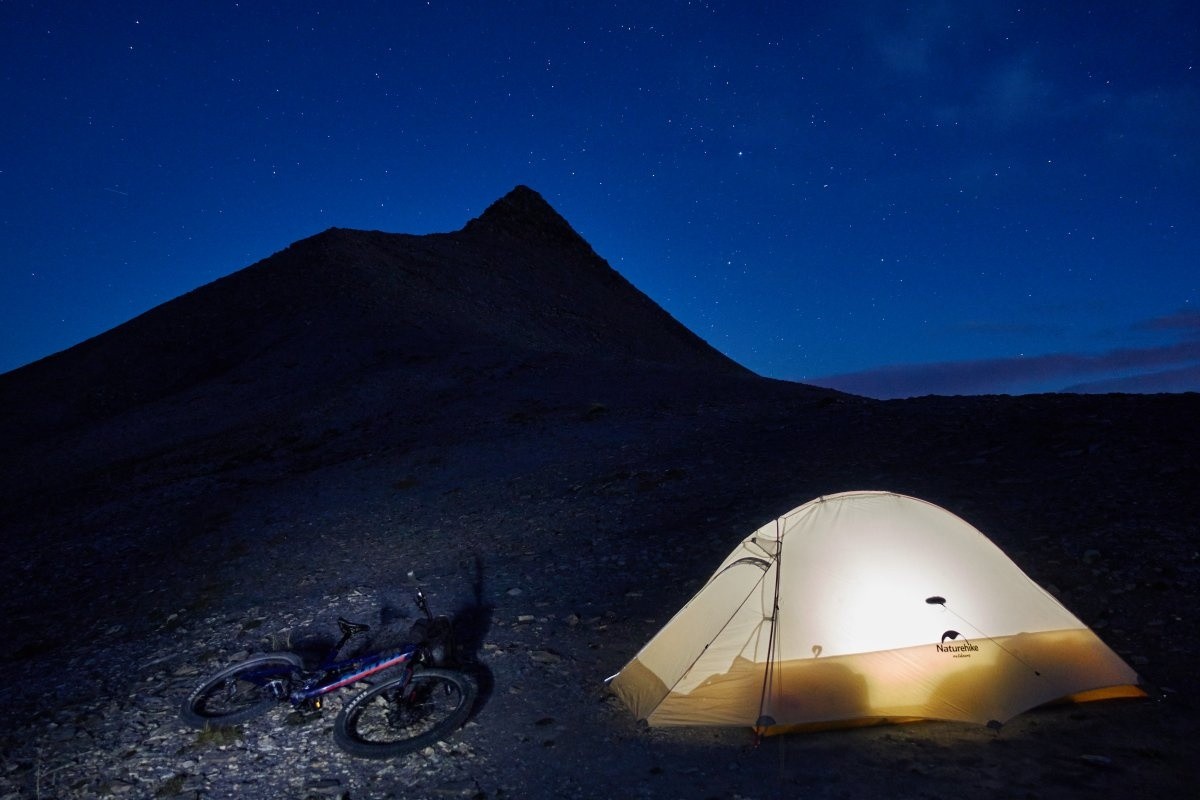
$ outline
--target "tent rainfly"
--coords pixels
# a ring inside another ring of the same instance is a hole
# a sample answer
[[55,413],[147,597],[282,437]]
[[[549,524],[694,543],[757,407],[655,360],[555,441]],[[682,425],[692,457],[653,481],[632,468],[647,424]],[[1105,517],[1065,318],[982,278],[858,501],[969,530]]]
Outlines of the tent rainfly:
[[654,726],[687,725],[751,726],[761,733],[920,719],[962,721],[998,726],[1025,710],[1053,701],[1145,696],[1136,673],[1085,625],[1031,579],[980,532],[953,514],[927,502],[893,493],[858,491],[818,498],[761,527],[742,541],[696,594],[608,684],[638,718]]

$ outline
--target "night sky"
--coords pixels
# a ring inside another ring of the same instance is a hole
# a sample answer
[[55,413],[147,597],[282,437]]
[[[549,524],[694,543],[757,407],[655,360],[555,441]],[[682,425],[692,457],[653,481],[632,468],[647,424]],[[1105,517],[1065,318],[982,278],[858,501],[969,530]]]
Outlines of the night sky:
[[760,374],[842,388],[871,396],[1076,390],[1200,390],[1200,3],[958,2],[515,2],[0,2],[0,372],[61,350],[331,226],[413,233],[454,231],[518,183],[534,187],[624,276],[711,344]]

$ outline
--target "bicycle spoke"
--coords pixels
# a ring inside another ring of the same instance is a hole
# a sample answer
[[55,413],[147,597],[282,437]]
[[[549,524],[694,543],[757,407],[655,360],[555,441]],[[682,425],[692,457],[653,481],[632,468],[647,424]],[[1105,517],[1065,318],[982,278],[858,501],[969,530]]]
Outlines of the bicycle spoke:
[[356,730],[365,741],[386,742],[411,739],[430,730],[458,707],[461,701],[457,688],[447,684],[418,684],[409,686],[405,692],[394,692],[381,694],[364,707]]

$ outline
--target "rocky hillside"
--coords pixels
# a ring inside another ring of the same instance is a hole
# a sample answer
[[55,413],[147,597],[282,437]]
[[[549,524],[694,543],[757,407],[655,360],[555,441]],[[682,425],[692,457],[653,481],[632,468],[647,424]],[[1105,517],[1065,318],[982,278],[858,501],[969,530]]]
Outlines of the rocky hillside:
[[[0,797],[583,797],[754,797],[959,796],[966,785],[976,797],[1184,796],[1200,782],[1194,757],[1200,587],[1200,395],[937,398],[878,402],[756,377],[714,352],[621,279],[533,192],[519,188],[457,233],[425,237],[330,230],[51,359],[0,377],[6,420],[0,444],[0,530],[9,578],[0,589],[6,723],[0,731]],[[645,730],[612,702],[602,686],[697,588],[734,544],[760,524],[815,496],[852,489],[890,489],[937,502],[981,529],[1163,691],[1161,702],[1083,706],[1024,714],[999,732],[937,723],[780,738],[755,750],[745,730]],[[328,736],[337,700],[316,720],[269,716],[219,738],[182,727],[176,706],[201,675],[250,652],[329,636],[339,614],[383,628],[412,614],[408,588],[420,581],[437,609],[457,614],[471,668],[485,689],[472,721],[451,743],[387,764],[345,757]]]

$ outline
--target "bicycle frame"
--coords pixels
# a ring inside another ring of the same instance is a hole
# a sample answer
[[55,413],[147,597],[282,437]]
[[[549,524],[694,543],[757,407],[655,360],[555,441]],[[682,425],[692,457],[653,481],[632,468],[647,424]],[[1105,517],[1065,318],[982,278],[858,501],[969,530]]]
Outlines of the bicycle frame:
[[[298,708],[308,704],[317,709],[322,706],[321,697],[392,667],[403,666],[405,685],[410,680],[416,665],[424,655],[424,643],[405,643],[401,648],[339,660],[335,657],[354,635],[369,630],[368,625],[353,623],[339,616],[338,622],[343,636],[331,649],[327,658],[314,670],[303,670],[304,678],[301,687],[286,691],[283,683],[269,674],[260,686],[269,687],[279,701],[286,700]],[[435,619],[430,610],[423,592],[418,588],[415,594],[416,604],[431,624]]]
[[[409,644],[399,651],[326,663],[320,667],[321,677],[305,682],[303,687],[291,690],[287,699],[294,705],[298,706],[307,701],[318,701],[323,696],[391,667],[403,665],[410,675],[418,658],[420,647],[415,644]],[[331,672],[338,676],[331,682],[324,682]]]

